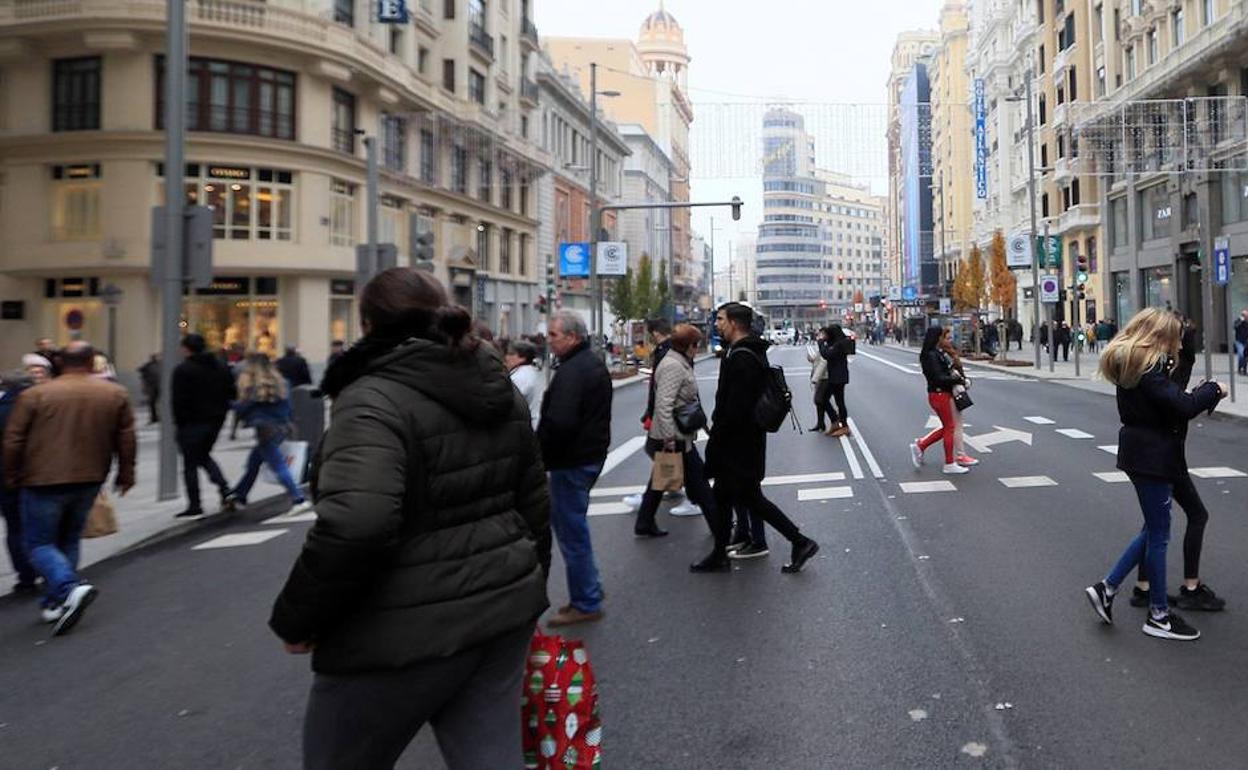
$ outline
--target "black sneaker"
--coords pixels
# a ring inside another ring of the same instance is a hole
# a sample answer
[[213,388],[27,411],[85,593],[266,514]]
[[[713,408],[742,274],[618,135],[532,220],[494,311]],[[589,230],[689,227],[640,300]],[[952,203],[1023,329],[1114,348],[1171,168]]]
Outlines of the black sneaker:
[[750,545],[751,541],[750,537],[743,531],[739,530],[734,530],[725,549],[729,552],[735,551]]
[[729,558],[734,559],[749,559],[765,557],[769,555],[769,548],[765,545],[760,545],[751,543],[729,553]]
[[1224,610],[1226,601],[1215,594],[1207,585],[1200,583],[1196,589],[1190,590],[1184,586],[1180,588],[1179,595],[1175,601],[1175,606],[1183,610],[1212,612]]
[[1085,588],[1085,593],[1094,610],[1105,624],[1112,625],[1112,605],[1114,596],[1108,593],[1106,584],[1102,581]]
[[204,513],[201,508],[191,507],[179,513],[175,514],[175,518],[182,518],[186,519],[203,517]]
[[782,572],[788,574],[797,573],[801,571],[805,563],[817,553],[819,549],[818,543],[812,539],[808,538],[803,538],[793,544],[790,563],[782,566]]
[[1142,589],[1137,586],[1133,588],[1130,602],[1130,606],[1138,608],[1145,608],[1149,606],[1150,596],[1150,592]]
[[1192,641],[1200,638],[1200,632],[1186,623],[1177,613],[1171,612],[1159,619],[1155,619],[1151,612],[1142,629],[1145,634],[1159,639],[1185,641]]
[[727,555],[720,553],[713,552],[700,561],[690,565],[690,572],[697,573],[727,572],[731,570],[731,564]]

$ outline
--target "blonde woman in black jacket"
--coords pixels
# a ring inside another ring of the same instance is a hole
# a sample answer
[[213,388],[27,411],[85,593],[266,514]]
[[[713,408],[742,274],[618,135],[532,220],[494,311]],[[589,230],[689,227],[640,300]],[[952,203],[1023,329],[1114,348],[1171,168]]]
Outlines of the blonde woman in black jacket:
[[1201,413],[1212,410],[1227,392],[1219,383],[1207,382],[1188,393],[1170,378],[1182,337],[1182,320],[1172,312],[1151,308],[1141,311],[1109,344],[1100,359],[1100,374],[1117,387],[1117,402],[1121,423],[1117,468],[1126,472],[1135,488],[1144,518],[1144,529],[1134,538],[1105,579],[1085,589],[1086,596],[1103,622],[1112,625],[1112,602],[1121,584],[1138,564],[1145,563],[1150,581],[1149,615],[1143,627],[1144,634],[1166,640],[1196,640],[1201,633],[1169,609],[1166,588],[1166,559],[1174,485],[1187,475],[1185,444],[1187,423]]

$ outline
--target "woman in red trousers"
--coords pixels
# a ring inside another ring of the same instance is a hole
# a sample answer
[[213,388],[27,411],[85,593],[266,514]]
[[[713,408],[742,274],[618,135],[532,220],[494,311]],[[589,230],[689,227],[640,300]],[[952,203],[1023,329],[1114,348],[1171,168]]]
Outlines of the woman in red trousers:
[[926,380],[929,404],[941,422],[941,426],[922,438],[915,440],[910,447],[912,461],[917,470],[923,463],[923,454],[926,449],[939,441],[943,443],[945,459],[942,472],[950,475],[967,473],[969,469],[958,462],[955,450],[957,423],[952,393],[956,386],[965,386],[965,379],[955,371],[953,359],[942,348],[941,341],[946,341],[950,330],[935,326],[927,328],[920,354],[920,363]]

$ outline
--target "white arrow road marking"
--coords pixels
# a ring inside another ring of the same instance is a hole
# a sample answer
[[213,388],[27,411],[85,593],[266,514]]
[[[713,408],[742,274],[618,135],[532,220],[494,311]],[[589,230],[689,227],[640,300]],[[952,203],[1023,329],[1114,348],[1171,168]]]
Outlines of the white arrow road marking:
[[1057,482],[1046,476],[1023,476],[1019,477],[1003,477],[998,479],[1001,484],[1008,488],[1025,488],[1038,487],[1057,486]]
[[202,550],[228,548],[253,545],[259,544],[280,536],[289,530],[283,529],[269,529],[262,531],[235,533],[220,536],[204,542],[192,547],[192,550]]
[[1118,453],[1118,445],[1103,445],[1096,447],[1100,450],[1116,456]]
[[854,479],[864,479],[864,474],[862,468],[856,456],[853,451],[851,441],[845,436],[840,436],[839,439]]
[[1119,471],[1114,471],[1110,472],[1092,473],[1095,477],[1107,483],[1124,483],[1129,481],[1129,477],[1125,472]]
[[799,502],[849,498],[853,498],[853,491],[851,487],[847,486],[837,486],[833,487],[817,488],[799,490],[798,495]]
[[1045,417],[1039,416],[1027,416],[1022,419],[1037,425],[1050,425],[1055,424],[1055,421]]
[[954,492],[958,490],[952,482],[943,481],[905,482],[900,483],[900,487],[903,492],[908,494],[941,492]]
[[610,451],[605,461],[600,477],[604,477],[615,468],[644,447],[647,437],[643,436],[634,436],[616,448]]
[[1190,474],[1202,478],[1240,478],[1248,475],[1243,472],[1227,467],[1204,467],[1202,468],[1193,468],[1189,469]]
[[853,437],[859,449],[872,473],[873,477],[879,479],[884,478],[884,475],[876,459],[866,443],[853,418],[848,418],[847,422],[852,432]]
[[1032,446],[1032,434],[1017,430],[994,425],[995,431],[977,436],[965,436],[964,441],[982,453],[992,453],[990,447],[995,445],[1013,441],[1020,441],[1028,446]]
[[1065,429],[1060,429],[1056,430],[1057,433],[1073,439],[1093,439],[1094,435],[1078,429],[1069,428]]

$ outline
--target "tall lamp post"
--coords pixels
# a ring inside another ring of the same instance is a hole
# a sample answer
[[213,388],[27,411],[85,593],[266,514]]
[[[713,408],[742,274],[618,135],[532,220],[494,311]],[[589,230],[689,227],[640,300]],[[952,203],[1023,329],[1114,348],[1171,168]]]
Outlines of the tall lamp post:
[[601,213],[598,202],[598,151],[597,128],[598,123],[597,104],[597,96],[614,97],[621,95],[619,91],[609,90],[599,91],[597,87],[597,63],[590,63],[590,141],[591,145],[589,162],[591,199],[590,247],[591,325],[594,336],[593,344],[605,361],[606,351],[602,341],[603,329],[603,320],[601,295],[601,283],[597,269],[597,247],[600,235]]
[[1041,366],[1041,350],[1039,330],[1040,324],[1040,297],[1038,256],[1035,252],[1037,243],[1036,174],[1034,151],[1034,122],[1032,92],[1032,73],[1029,69],[1025,77],[1025,94],[1021,97],[1017,96],[1007,97],[1006,102],[1026,101],[1026,119],[1030,214],[1030,241],[1032,253],[1031,263],[1033,299],[1033,323],[1032,332],[1034,348],[1034,366],[1038,371]]

